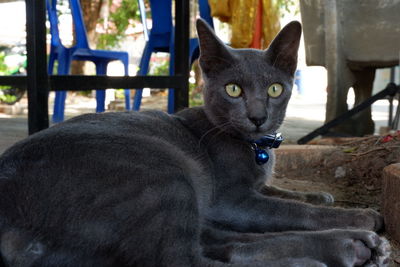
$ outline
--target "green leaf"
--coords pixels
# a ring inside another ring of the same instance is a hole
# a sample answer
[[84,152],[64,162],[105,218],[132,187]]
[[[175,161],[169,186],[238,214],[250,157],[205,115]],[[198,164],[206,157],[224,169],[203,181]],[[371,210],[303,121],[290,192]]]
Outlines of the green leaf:
[[348,148],[344,148],[343,151],[345,153],[353,153],[357,151],[358,149],[358,147],[346,147]]

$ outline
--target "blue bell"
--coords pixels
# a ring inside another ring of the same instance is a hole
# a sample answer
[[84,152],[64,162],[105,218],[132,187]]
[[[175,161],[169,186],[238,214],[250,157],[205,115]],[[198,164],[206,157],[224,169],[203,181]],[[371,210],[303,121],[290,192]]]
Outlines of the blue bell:
[[259,148],[255,148],[255,160],[258,165],[262,165],[268,162],[269,158],[267,151]]

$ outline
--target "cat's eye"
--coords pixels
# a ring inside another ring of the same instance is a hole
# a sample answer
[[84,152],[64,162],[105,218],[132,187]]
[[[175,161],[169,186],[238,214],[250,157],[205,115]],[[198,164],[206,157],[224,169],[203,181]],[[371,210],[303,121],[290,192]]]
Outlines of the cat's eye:
[[267,91],[269,96],[274,98],[278,97],[282,94],[283,90],[283,86],[282,85],[278,83],[273,83],[275,84],[270,85],[268,89],[268,91]]
[[228,95],[235,98],[239,97],[242,93],[242,89],[238,85],[234,84],[227,84],[225,87],[225,89]]

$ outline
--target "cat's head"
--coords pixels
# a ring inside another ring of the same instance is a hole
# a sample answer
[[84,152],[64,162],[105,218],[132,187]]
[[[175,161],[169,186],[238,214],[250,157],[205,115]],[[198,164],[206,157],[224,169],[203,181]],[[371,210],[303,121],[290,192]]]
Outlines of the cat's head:
[[263,135],[275,133],[283,122],[287,105],[290,98],[297,61],[297,55],[301,34],[301,24],[295,21],[290,23],[283,28],[273,41],[268,49],[264,50],[246,49],[234,49],[224,45],[209,26],[200,18],[197,22],[197,28],[200,44],[200,56],[199,60],[204,80],[204,95],[205,109],[207,116],[211,122],[225,131],[245,139],[257,139]]

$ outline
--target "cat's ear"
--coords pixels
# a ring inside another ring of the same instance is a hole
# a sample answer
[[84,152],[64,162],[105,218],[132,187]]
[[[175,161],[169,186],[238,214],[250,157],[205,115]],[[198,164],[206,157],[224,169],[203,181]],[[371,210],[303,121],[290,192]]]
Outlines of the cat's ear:
[[233,63],[232,62],[233,57],[225,45],[216,35],[211,27],[202,19],[198,19],[196,23],[197,31],[199,39],[200,53],[199,61],[202,71],[206,74],[215,74],[219,71]]
[[267,57],[270,64],[279,69],[293,76],[295,72],[297,65],[297,57],[300,41],[302,29],[301,24],[297,21],[292,21],[283,28],[278,34],[272,42],[266,52]]

